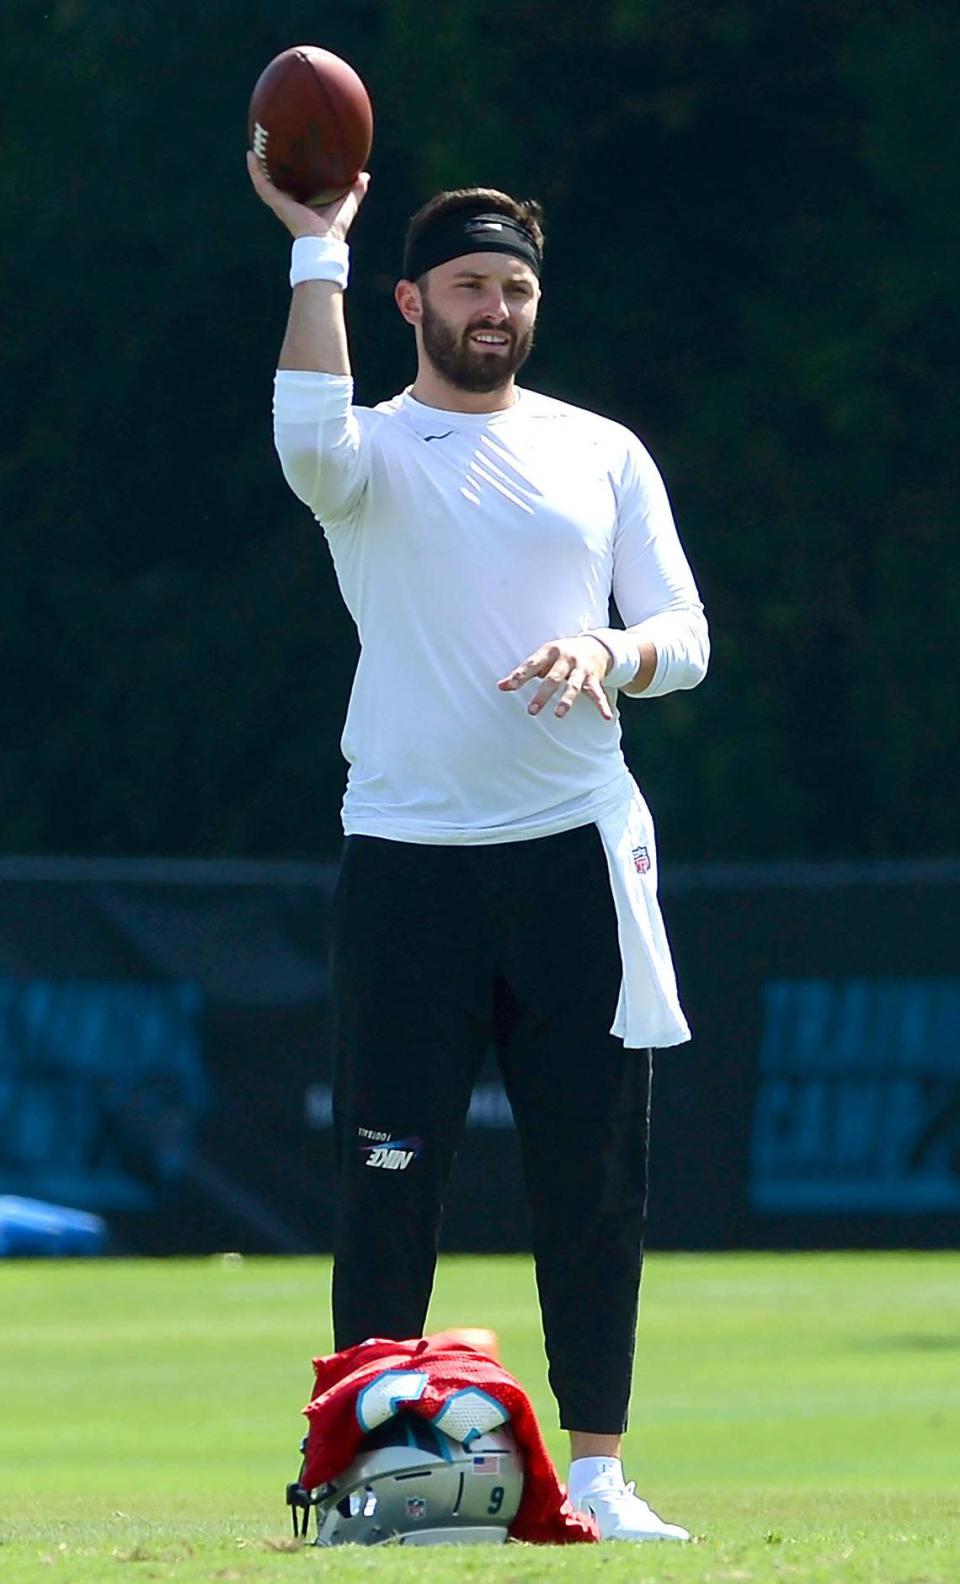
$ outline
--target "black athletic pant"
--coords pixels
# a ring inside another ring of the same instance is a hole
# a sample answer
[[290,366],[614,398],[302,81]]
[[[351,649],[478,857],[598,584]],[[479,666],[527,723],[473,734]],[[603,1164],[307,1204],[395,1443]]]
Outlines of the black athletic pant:
[[498,845],[438,846],[348,837],[334,906],[335,1116],[339,1190],[333,1294],[335,1341],[339,1349],[374,1335],[403,1338],[422,1334],[433,1282],[442,1202],[476,1077],[493,1042],[517,1125],[533,1225],[536,1270],[550,1374],[563,1428],[614,1434],[626,1425],[641,1268],[646,1195],[651,1058],[609,1035],[621,974],[615,915],[600,834],[592,824],[556,836]]

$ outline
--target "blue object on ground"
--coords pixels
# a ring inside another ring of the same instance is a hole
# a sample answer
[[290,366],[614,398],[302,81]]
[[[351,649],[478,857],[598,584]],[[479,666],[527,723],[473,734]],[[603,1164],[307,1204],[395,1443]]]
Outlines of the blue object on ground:
[[23,1197],[8,1195],[0,1197],[0,1257],[102,1255],[107,1245],[107,1226],[102,1218],[94,1214]]

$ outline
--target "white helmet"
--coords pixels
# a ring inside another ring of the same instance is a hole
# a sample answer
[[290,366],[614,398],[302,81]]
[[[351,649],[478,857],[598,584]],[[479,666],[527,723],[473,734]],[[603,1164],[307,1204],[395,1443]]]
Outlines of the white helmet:
[[306,1537],[311,1507],[315,1511],[317,1532],[313,1544],[328,1547],[349,1543],[376,1545],[390,1541],[408,1545],[504,1543],[521,1499],[524,1465],[515,1439],[507,1424],[476,1436],[466,1446],[443,1433],[435,1425],[413,1413],[402,1412],[365,1437],[353,1462],[340,1476],[309,1492],[299,1482],[286,1487],[296,1535]]

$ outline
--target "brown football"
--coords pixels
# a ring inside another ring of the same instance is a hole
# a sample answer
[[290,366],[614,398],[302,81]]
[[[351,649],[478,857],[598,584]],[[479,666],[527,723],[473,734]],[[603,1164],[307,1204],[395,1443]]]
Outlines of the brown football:
[[361,79],[350,65],[331,52],[310,44],[288,49],[273,59],[261,74],[252,93],[248,118],[249,145],[274,184],[301,202],[317,207],[333,201],[349,190],[366,163],[370,151],[373,125],[370,99]]

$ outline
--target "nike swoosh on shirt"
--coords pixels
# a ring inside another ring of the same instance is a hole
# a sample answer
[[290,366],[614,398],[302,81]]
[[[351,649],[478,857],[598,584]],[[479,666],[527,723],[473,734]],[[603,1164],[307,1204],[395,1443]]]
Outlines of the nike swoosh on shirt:
[[436,434],[422,437],[425,442],[436,440],[441,440],[449,437],[454,432],[451,430],[440,434]]

